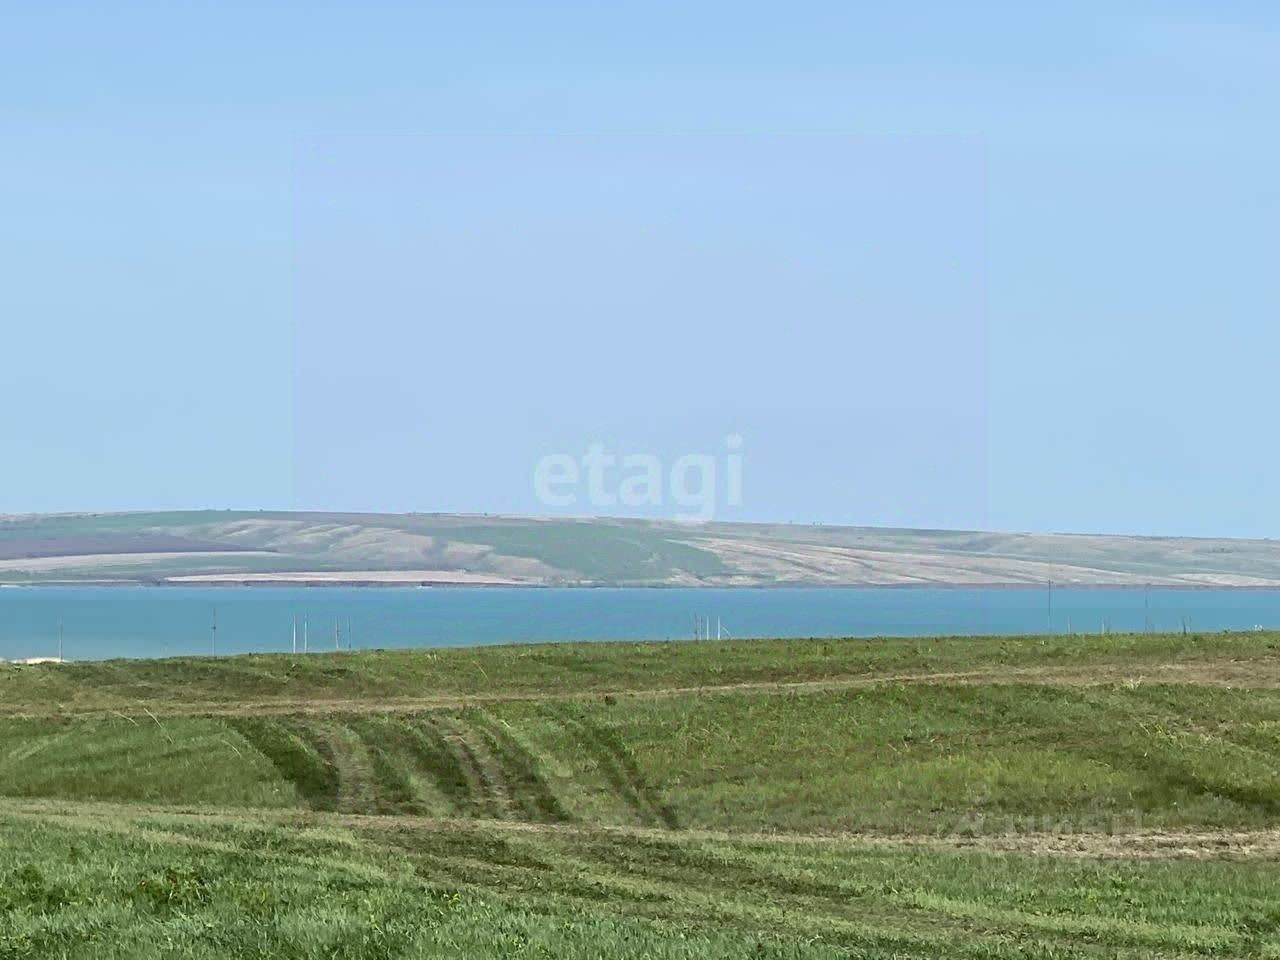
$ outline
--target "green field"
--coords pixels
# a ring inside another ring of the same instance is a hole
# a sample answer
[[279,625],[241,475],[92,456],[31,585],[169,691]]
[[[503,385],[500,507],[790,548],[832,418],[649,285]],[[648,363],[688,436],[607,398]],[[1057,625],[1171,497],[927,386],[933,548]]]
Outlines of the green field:
[[114,662],[0,668],[0,957],[65,957],[1280,957],[1280,636],[1246,635],[548,645],[461,650]]

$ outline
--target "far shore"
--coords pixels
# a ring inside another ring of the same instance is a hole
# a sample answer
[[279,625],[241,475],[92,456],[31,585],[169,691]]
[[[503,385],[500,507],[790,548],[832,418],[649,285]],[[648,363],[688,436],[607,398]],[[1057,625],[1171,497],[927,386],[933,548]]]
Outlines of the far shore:
[[[677,590],[681,589],[756,590],[798,589],[819,591],[832,590],[977,590],[1048,591],[1048,582],[888,583],[737,582],[621,583],[578,581],[553,582],[508,579],[484,574],[461,576],[446,572],[396,571],[351,572],[338,571],[321,573],[239,574],[193,575],[155,579],[70,579],[0,582],[0,589],[20,589],[90,587],[117,588],[166,587],[211,588],[247,587],[260,588],[287,587],[328,588],[498,588],[581,590],[615,589],[636,590]],[[1280,591],[1280,583],[1124,583],[1052,582],[1052,591],[1096,590],[1101,591],[1218,591],[1251,592]]]

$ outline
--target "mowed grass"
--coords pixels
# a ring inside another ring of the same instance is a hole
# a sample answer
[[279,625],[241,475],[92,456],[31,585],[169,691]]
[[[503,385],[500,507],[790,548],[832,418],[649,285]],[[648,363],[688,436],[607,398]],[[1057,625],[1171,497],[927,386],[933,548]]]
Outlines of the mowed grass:
[[908,847],[860,842],[826,844],[521,830],[307,819],[295,823],[84,811],[0,817],[0,958],[123,958],[468,957],[644,958],[1125,957],[1276,956],[1280,908],[1275,895],[1280,869],[1273,861],[1111,860]]
[[1280,820],[1280,691],[1194,686],[1103,686],[891,684],[877,687],[780,693],[757,691],[545,702],[522,700],[407,712],[0,719],[0,795],[260,807],[289,806],[314,810],[542,822],[817,833],[864,831],[903,833],[1011,829],[1068,822],[1078,829],[1268,826]]
[[281,654],[83,662],[33,666],[0,665],[0,713],[43,715],[137,710],[141,704],[156,712],[196,712],[213,707],[288,705],[335,701],[378,705],[392,699],[573,696],[723,685],[881,680],[898,675],[974,674],[987,682],[1017,679],[1015,671],[1127,672],[1138,678],[1146,671],[1211,667],[1234,670],[1246,678],[1251,667],[1280,672],[1280,633],[1231,633],[1189,636],[1174,635],[766,640],[710,642],[577,643],[382,651],[300,656]]
[[281,777],[271,762],[220,720],[181,717],[160,719],[141,714],[139,718],[111,717],[104,720],[0,720],[0,796],[55,797],[256,806],[290,806],[299,803],[295,786]]
[[[0,671],[0,958],[288,958],[553,957],[557,958],[1232,957],[1280,958],[1280,697],[1275,635],[1224,636],[617,644],[81,664]],[[1066,835],[1079,847],[1046,842]]]

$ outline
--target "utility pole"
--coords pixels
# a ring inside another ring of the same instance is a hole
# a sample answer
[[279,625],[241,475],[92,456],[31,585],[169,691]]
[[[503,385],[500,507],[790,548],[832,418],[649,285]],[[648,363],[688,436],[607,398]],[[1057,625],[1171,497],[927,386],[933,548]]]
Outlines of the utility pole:
[[298,638],[297,623],[296,615],[293,619],[292,632],[292,652],[295,656],[297,653],[297,640]]
[[211,638],[211,654],[216,657],[217,649],[216,645],[217,625],[217,608],[215,604],[212,611]]
[[304,615],[303,649],[304,654],[309,652],[309,615],[305,614]]
[[64,633],[64,620],[60,615],[58,631],[58,647],[57,656],[59,664],[63,661]]
[[1046,633],[1052,633],[1052,613],[1053,591],[1053,583],[1051,578],[1048,581],[1047,606]]

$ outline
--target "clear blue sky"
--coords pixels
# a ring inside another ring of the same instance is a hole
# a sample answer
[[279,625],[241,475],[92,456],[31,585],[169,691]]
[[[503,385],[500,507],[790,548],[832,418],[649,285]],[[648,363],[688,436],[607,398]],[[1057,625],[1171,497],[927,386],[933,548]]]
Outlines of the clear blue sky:
[[0,512],[202,506],[542,512],[530,478],[539,457],[601,442],[617,453],[721,453],[726,434],[743,436],[744,504],[721,517],[1012,529],[1280,535],[1276,423],[1280,314],[1280,16],[1274,3],[938,3],[0,4],[0,438],[4,453]]

